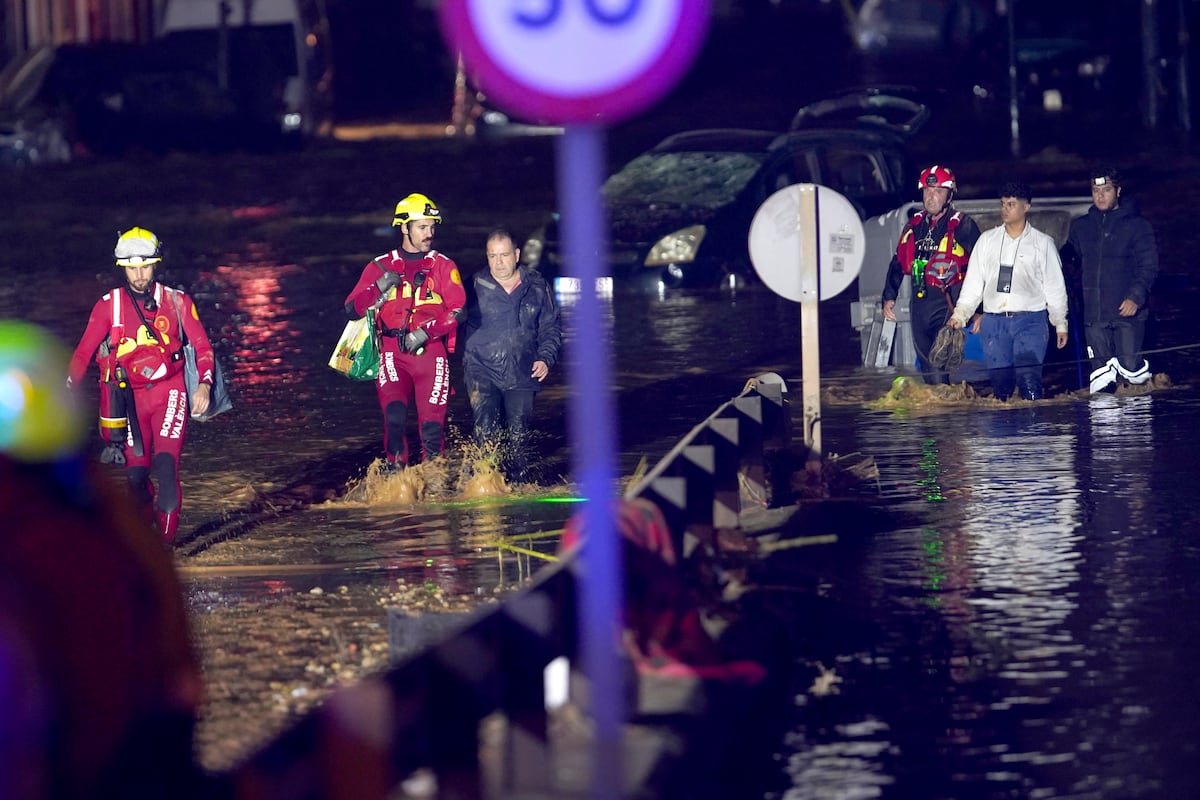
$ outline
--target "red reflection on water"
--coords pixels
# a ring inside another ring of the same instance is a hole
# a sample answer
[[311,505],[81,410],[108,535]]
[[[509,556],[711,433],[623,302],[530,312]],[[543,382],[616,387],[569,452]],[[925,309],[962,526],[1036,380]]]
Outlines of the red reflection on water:
[[[270,245],[260,242],[247,244],[242,252],[226,254],[225,261],[214,269],[221,282],[232,290],[233,296],[221,299],[231,301],[235,308],[234,319],[237,334],[234,338],[233,356],[236,363],[236,379],[243,386],[265,385],[277,381],[289,354],[299,353],[301,333],[295,325],[295,312],[291,299],[283,291],[282,278],[300,271],[299,265],[292,263],[280,263]],[[286,370],[294,378],[300,378],[294,365]],[[303,364],[303,360],[291,358],[291,362]]]
[[253,206],[249,206],[232,209],[230,213],[236,219],[258,220],[275,218],[281,215],[283,210],[282,204],[269,204],[271,205]]

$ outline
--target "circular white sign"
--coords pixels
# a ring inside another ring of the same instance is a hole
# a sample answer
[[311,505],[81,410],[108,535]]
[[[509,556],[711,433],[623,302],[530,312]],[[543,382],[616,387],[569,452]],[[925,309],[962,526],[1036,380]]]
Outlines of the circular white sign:
[[[830,188],[811,184],[795,184],[779,190],[765,200],[754,215],[749,234],[749,250],[752,263],[765,285],[781,296],[797,302],[812,298],[813,286],[804,280],[804,236],[816,236],[818,300],[828,300],[848,288],[860,271],[865,251],[864,229],[858,213],[848,199]],[[802,221],[802,186],[815,190],[815,230],[808,228],[812,221]]]
[[441,17],[447,40],[462,56],[483,90],[502,106],[535,118],[555,122],[579,122],[633,114],[665,94],[685,71],[702,42],[707,25],[709,0],[442,0]]

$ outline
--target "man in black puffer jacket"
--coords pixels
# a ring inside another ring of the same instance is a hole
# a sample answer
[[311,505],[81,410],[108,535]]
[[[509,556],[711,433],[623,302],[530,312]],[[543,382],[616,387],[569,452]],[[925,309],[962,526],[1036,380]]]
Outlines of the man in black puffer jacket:
[[1158,257],[1154,232],[1149,222],[1141,216],[1132,200],[1121,197],[1121,178],[1115,167],[1101,166],[1091,172],[1091,190],[1093,205],[1084,216],[1073,221],[1067,242],[1063,249],[1063,262],[1078,262],[1086,340],[1091,365],[1090,392],[1115,391],[1119,377],[1132,384],[1143,384],[1151,378],[1150,366],[1141,354],[1149,312],[1147,307],[1150,291],[1158,272]]
[[527,482],[526,440],[534,396],[558,360],[562,340],[560,314],[550,284],[536,271],[518,267],[520,253],[508,231],[496,230],[487,237],[486,248],[489,270],[476,272],[467,306],[467,318],[461,329],[465,338],[463,368],[474,419],[474,435],[478,443],[498,442],[507,427],[503,442],[509,479]]

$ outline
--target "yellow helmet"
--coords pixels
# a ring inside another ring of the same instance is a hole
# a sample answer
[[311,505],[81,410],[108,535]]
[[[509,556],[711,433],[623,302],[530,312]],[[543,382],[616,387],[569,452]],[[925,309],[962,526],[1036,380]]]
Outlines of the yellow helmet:
[[419,193],[413,193],[401,200],[396,207],[392,227],[398,227],[410,221],[422,219],[431,219],[438,223],[442,221],[439,209],[427,196]]
[[65,379],[68,363],[68,353],[61,341],[42,327],[22,321],[0,320],[0,452],[22,462],[52,462],[79,452],[84,443],[87,426],[77,393],[68,388]]
[[117,267],[132,267],[156,264],[162,260],[161,253],[161,242],[155,234],[148,230],[138,227],[134,227],[120,235],[115,246],[114,254]]

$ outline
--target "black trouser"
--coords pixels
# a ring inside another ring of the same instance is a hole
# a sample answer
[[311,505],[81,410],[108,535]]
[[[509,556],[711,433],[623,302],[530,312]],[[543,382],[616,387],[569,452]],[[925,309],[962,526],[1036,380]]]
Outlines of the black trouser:
[[926,286],[924,298],[913,297],[910,304],[911,326],[914,344],[919,358],[923,381],[928,384],[949,384],[949,373],[937,370],[929,361],[929,354],[938,333],[950,316],[951,310],[944,293],[939,289]]
[[477,443],[504,443],[509,445],[503,454],[509,468],[510,477],[521,479],[527,470],[526,440],[535,392],[531,390],[502,390],[489,381],[480,381],[467,376],[466,380],[474,421],[474,436]]
[[1142,309],[1131,317],[1101,322],[1090,322],[1085,325],[1085,334],[1092,371],[1102,368],[1114,355],[1125,372],[1133,373],[1140,369],[1145,360],[1140,353],[1143,347],[1148,310]]

